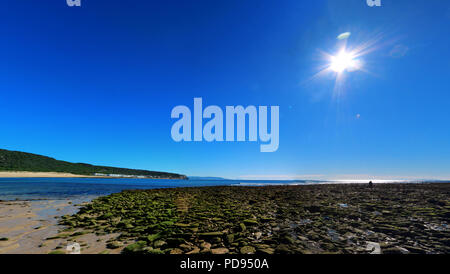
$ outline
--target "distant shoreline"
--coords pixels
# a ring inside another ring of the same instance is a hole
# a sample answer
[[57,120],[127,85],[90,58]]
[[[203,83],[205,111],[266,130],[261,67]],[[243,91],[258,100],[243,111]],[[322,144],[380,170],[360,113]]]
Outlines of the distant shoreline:
[[81,175],[69,173],[49,172],[38,172],[18,171],[0,171],[0,178],[110,178],[112,177],[100,176]]
[[104,178],[127,178],[150,179],[187,179],[187,176],[180,174],[164,172],[125,168],[105,166],[98,166],[85,163],[75,163],[59,160],[46,156],[24,152],[0,149],[0,178],[10,178],[14,177],[19,178]]
[[[141,178],[113,176],[108,176],[86,175],[82,175],[69,173],[55,172],[38,172],[18,171],[0,171],[0,178],[92,178],[115,179],[119,179],[123,178],[132,179],[141,179]],[[144,178],[147,179],[171,179],[169,178]]]

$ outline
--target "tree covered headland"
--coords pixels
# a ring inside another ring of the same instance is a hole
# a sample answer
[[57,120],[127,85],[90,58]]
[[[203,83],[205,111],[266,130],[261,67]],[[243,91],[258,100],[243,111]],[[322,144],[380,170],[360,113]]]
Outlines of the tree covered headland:
[[122,168],[102,166],[98,166],[82,163],[74,163],[58,160],[45,156],[29,153],[0,149],[0,171],[17,171],[40,172],[57,172],[70,173],[80,175],[88,175],[103,174],[107,175],[112,174],[144,176],[155,178],[185,179],[188,178],[184,175],[171,173],[142,170]]

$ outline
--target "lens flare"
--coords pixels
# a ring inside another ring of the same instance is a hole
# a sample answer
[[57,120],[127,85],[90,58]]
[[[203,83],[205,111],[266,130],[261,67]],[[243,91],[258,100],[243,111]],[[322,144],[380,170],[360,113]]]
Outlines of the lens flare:
[[[365,40],[361,40],[357,43],[352,43],[349,38],[355,36],[349,32],[344,32],[337,36],[336,52],[332,53],[318,49],[320,55],[320,59],[324,61],[318,68],[315,74],[304,82],[304,84],[321,79],[334,79],[333,97],[340,97],[345,91],[351,83],[349,81],[355,77],[350,77],[350,75],[356,72],[372,73],[367,66],[366,56],[389,43],[389,41],[384,41],[384,34],[380,32],[369,35],[371,37]],[[358,35],[354,38],[358,39]]]
[[341,73],[345,71],[353,71],[358,69],[358,62],[352,54],[343,50],[340,52],[335,56],[331,56],[331,62],[329,68],[333,71],[338,72],[336,73]]

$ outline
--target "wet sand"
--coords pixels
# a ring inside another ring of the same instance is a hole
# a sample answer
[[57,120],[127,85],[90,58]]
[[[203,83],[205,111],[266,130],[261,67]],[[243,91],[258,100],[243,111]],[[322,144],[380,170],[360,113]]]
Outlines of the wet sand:
[[[0,254],[36,254],[59,253],[66,253],[67,245],[77,242],[81,247],[81,253],[86,254],[95,254],[105,252],[106,248],[106,242],[109,238],[118,236],[113,234],[100,236],[91,233],[83,234],[76,230],[61,232],[64,227],[58,225],[58,218],[63,215],[68,214],[75,214],[79,207],[73,204],[80,201],[62,200],[36,200],[34,201],[0,201]],[[109,250],[105,253],[119,253],[120,249],[116,250]]]

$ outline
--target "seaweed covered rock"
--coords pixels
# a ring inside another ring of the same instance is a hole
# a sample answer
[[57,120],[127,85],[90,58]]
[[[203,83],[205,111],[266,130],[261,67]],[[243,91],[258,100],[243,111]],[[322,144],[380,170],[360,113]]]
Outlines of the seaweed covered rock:
[[450,234],[448,223],[450,212],[450,184],[386,184],[369,189],[364,185],[329,185],[242,187],[210,187],[141,190],[125,191],[98,198],[83,206],[76,215],[61,217],[60,223],[71,229],[77,228],[77,233],[94,232],[99,235],[118,233],[118,237],[108,242],[108,248],[120,248],[125,242],[132,243],[123,248],[123,254],[194,254],[198,253],[227,254],[359,253],[370,253],[365,244],[370,241],[380,246],[382,253],[448,253]]

